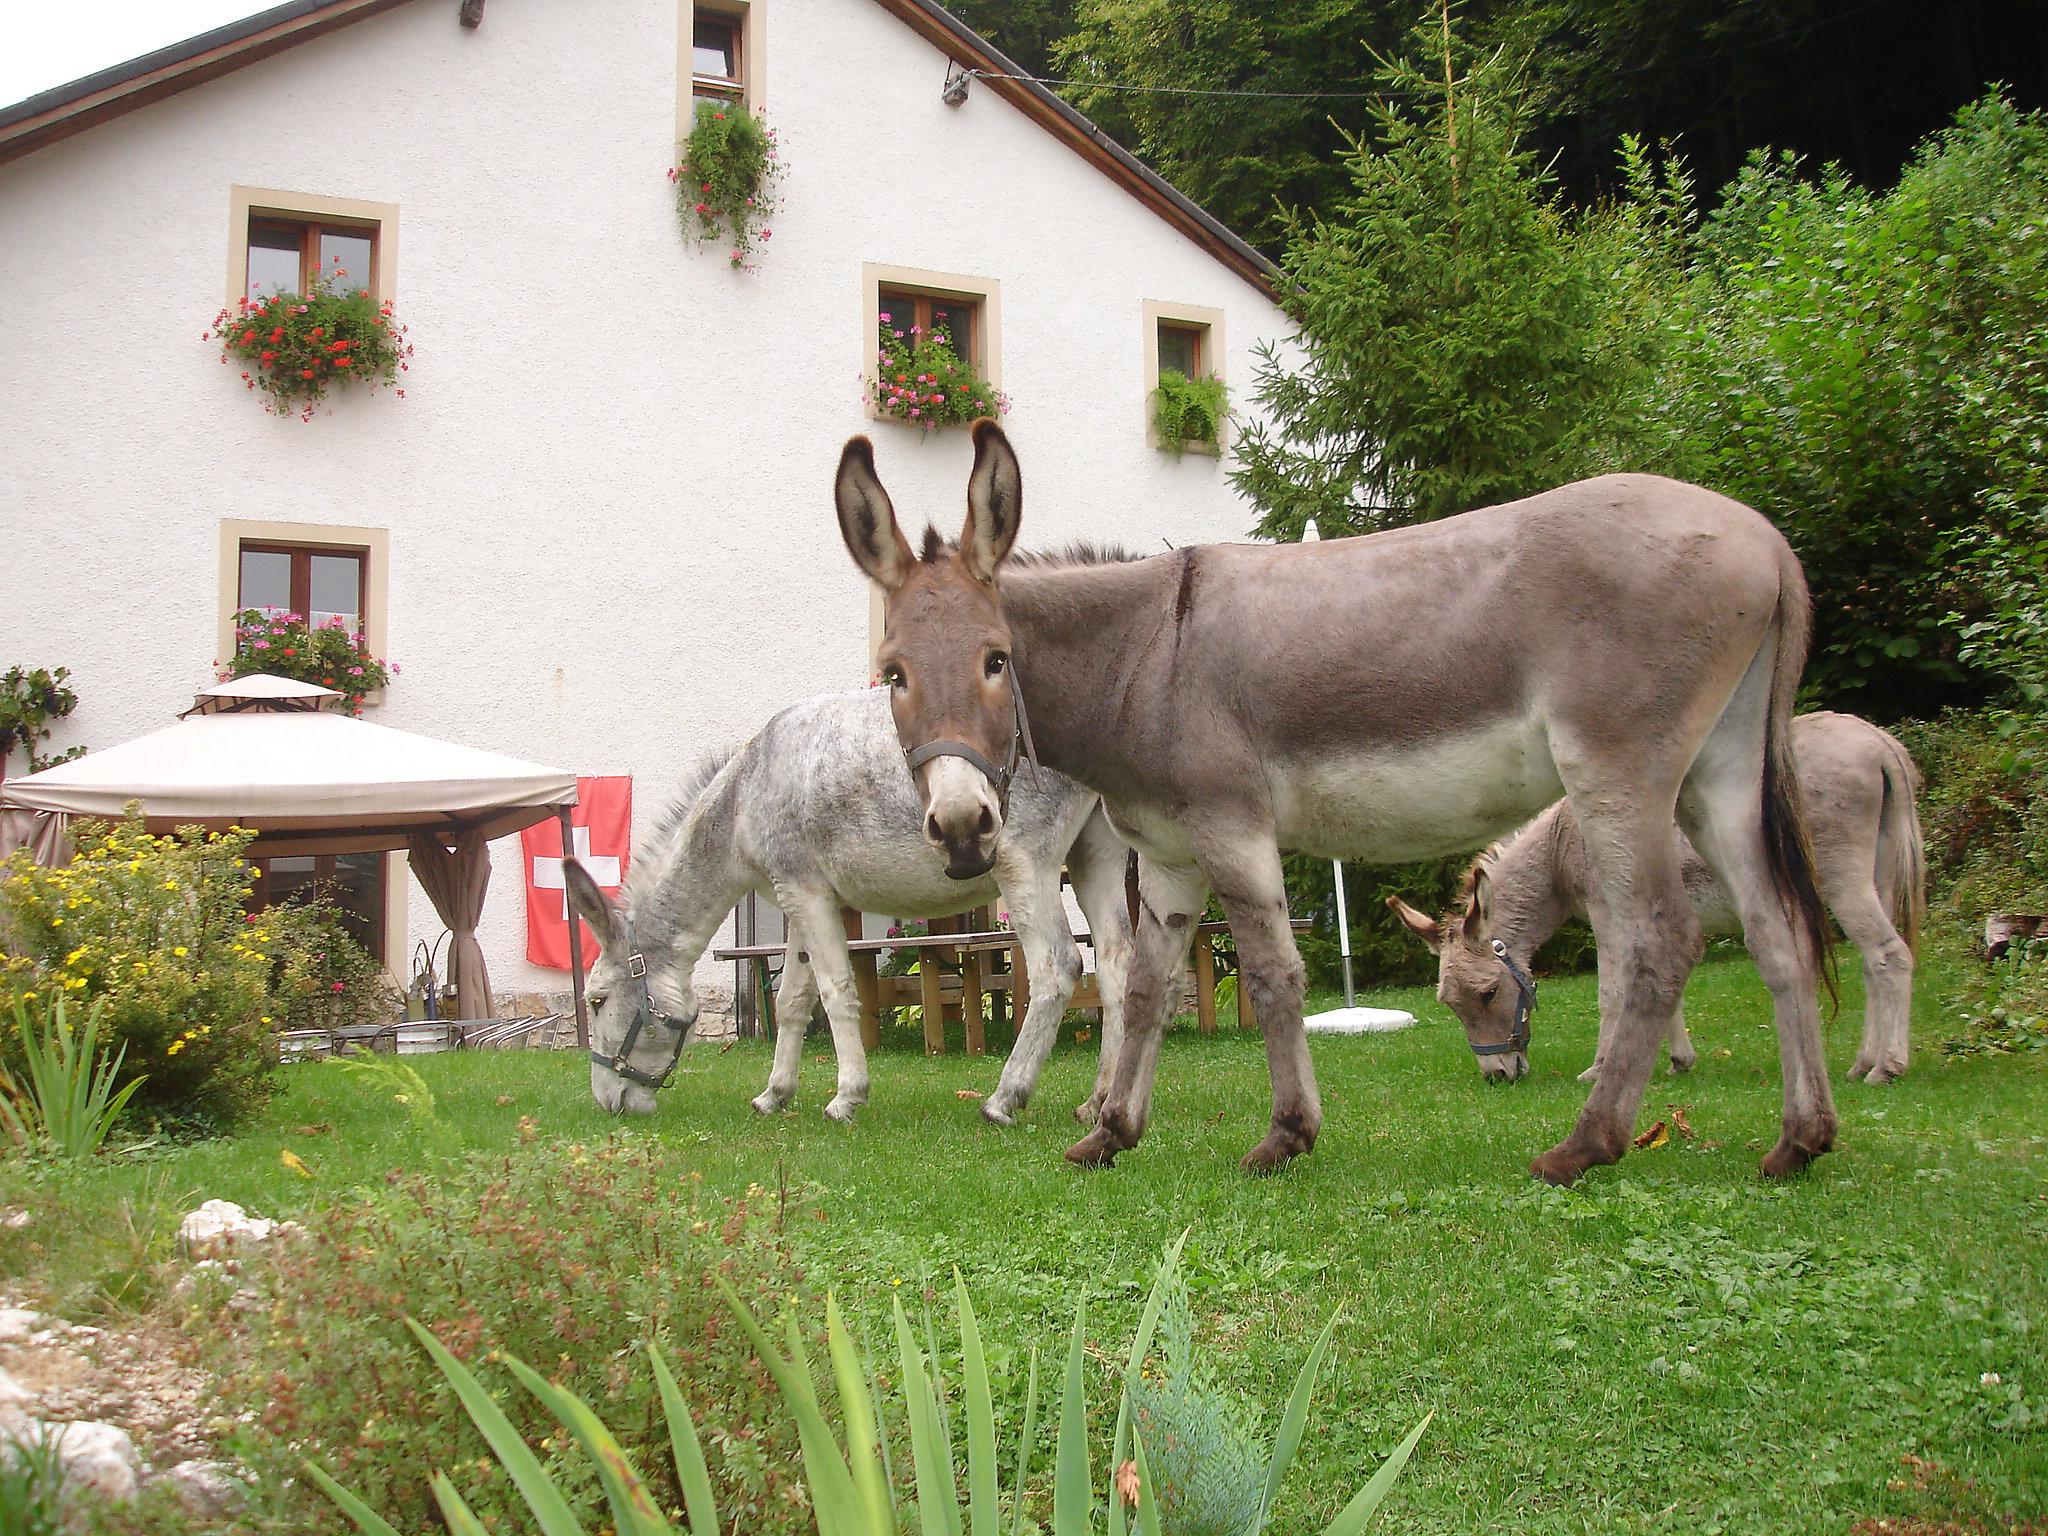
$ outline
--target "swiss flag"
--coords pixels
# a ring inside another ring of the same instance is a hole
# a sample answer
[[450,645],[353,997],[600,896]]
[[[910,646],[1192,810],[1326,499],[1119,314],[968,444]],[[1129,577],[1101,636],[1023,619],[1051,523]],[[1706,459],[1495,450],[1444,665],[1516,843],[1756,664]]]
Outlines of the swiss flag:
[[[559,819],[551,818],[521,831],[527,914],[527,959],[536,965],[564,971],[570,969],[567,900]],[[571,811],[574,856],[608,894],[616,894],[628,870],[633,782],[629,776],[578,777],[578,803]],[[598,953],[597,941],[588,926],[579,923],[586,969]]]

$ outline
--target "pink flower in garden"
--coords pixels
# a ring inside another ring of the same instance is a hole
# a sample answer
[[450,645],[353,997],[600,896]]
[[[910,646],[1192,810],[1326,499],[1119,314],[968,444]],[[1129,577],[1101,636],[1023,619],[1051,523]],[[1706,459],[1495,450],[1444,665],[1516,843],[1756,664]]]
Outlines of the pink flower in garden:
[[918,407],[912,406],[909,411],[909,415],[914,418],[920,416],[920,411]]
[[903,339],[905,333],[901,330],[896,330],[892,332],[894,339]]
[[345,985],[342,981],[336,980],[331,984],[331,991],[337,993],[341,992],[345,990]]
[[772,229],[764,228],[761,232],[761,239],[766,240],[772,238]]
[[348,669],[350,676],[360,676],[364,675],[364,669],[360,666],[355,666]]
[[252,648],[256,650],[265,650],[269,648],[269,642],[266,640],[256,640]]
[[884,324],[890,323],[892,317],[890,313],[886,312],[882,312],[879,316],[879,321]]

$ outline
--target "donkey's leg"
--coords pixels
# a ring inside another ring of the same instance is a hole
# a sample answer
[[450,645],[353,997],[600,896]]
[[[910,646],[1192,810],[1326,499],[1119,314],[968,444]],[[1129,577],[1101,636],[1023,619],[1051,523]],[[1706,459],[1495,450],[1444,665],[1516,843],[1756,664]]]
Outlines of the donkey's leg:
[[1144,1129],[1161,1039],[1170,1019],[1174,995],[1207,893],[1207,880],[1198,866],[1157,864],[1140,856],[1141,905],[1125,989],[1122,1038],[1109,1093],[1094,1128],[1066,1152],[1068,1160],[1082,1166],[1107,1166],[1118,1152],[1135,1146]]
[[1033,1093],[1081,972],[1081,964],[1059,892],[1056,863],[1032,865],[1000,886],[1022,948],[1031,993],[1028,1009],[994,1092],[982,1104],[982,1115],[995,1124],[1011,1126]]
[[1128,847],[1112,831],[1099,809],[1090,819],[1066,858],[1077,900],[1089,924],[1102,1006],[1102,1031],[1096,1079],[1090,1097],[1075,1108],[1075,1116],[1083,1125],[1094,1125],[1107,1098],[1124,1033],[1123,1016],[1132,937],[1124,884]]
[[1689,1073],[1696,1064],[1696,1049],[1689,1035],[1685,1020],[1682,1000],[1672,1016],[1669,1033],[1669,1046],[1670,1068],[1673,1074]]
[[1618,1161],[1629,1144],[1640,1105],[1697,947],[1697,919],[1684,896],[1670,802],[1659,791],[1640,791],[1632,806],[1618,797],[1584,793],[1584,803],[1575,803],[1596,880],[1604,894],[1593,914],[1599,953],[1599,1002],[1607,1041],[1597,1081],[1574,1128],[1565,1140],[1532,1161],[1531,1173],[1553,1184],[1571,1183],[1589,1167]]
[[1240,957],[1240,987],[1247,987],[1266,1046],[1272,1091],[1272,1109],[1268,1133],[1240,1162],[1248,1173],[1269,1173],[1313,1149],[1322,1121],[1320,1100],[1302,1018],[1305,971],[1290,925],[1284,876],[1279,850],[1269,835],[1257,841],[1240,839],[1218,857],[1205,847],[1205,865],[1212,870]]
[[802,945],[795,958],[811,967],[827,1014],[837,1062],[837,1091],[824,1110],[826,1116],[842,1123],[851,1121],[868,1096],[869,1079],[860,1027],[860,1004],[836,895],[828,891],[778,892],[778,902],[792,922],[792,940],[801,937]]
[[1877,1086],[1905,1074],[1908,1064],[1911,997],[1914,957],[1868,879],[1858,882],[1853,891],[1832,890],[1834,914],[1845,932],[1862,954],[1865,989],[1865,1025],[1860,1049],[1849,1075]]
[[1688,836],[1736,902],[1747,946],[1773,998],[1780,1049],[1784,1100],[1780,1140],[1762,1162],[1763,1173],[1774,1178],[1794,1173],[1832,1146],[1837,1123],[1826,1070],[1815,985],[1815,963],[1776,892],[1765,842],[1760,771],[1761,725],[1744,732],[1738,712],[1744,701],[1741,693],[1704,748],[1681,794],[1678,812]]
[[818,998],[814,973],[798,940],[797,930],[791,927],[783,973],[776,997],[776,1032],[772,1070],[765,1090],[751,1102],[754,1110],[763,1115],[775,1114],[792,1101],[797,1089],[802,1045]]

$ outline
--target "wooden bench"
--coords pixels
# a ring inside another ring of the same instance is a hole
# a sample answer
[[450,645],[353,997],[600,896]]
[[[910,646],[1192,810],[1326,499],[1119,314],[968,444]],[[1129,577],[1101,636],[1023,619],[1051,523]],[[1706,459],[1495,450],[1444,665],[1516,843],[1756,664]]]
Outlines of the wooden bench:
[[[1020,942],[1013,931],[993,929],[869,939],[861,936],[859,913],[843,912],[859,1005],[862,1039],[869,1049],[879,1044],[881,1011],[912,1005],[920,1009],[926,1053],[937,1054],[945,1049],[945,1025],[949,1018],[961,1021],[967,1054],[984,1053],[983,999],[1019,1018],[1029,1007],[1029,985]],[[1192,949],[1198,1025],[1205,1034],[1216,1029],[1217,934],[1228,934],[1227,922],[1200,923]],[[715,949],[713,959],[745,964],[764,1019],[774,1024],[773,964],[786,956],[785,944],[759,944]],[[880,973],[880,955],[901,950],[916,951],[936,963],[921,963],[915,976],[885,976]],[[1067,1006],[1100,1010],[1101,1000],[1094,973],[1086,973]],[[1241,1028],[1257,1028],[1249,997],[1240,993],[1237,1010]],[[1291,925],[1297,933],[1309,930],[1310,921],[1297,918]],[[1091,943],[1084,931],[1074,936],[1078,944]]]

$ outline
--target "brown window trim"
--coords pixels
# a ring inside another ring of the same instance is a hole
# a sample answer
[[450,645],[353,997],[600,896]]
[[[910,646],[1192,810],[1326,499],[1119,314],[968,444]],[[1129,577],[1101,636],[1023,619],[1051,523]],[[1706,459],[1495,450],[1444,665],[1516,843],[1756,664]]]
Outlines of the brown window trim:
[[250,539],[239,541],[237,552],[237,611],[246,611],[249,606],[240,592],[240,555],[249,552],[286,554],[292,557],[290,610],[310,622],[311,556],[354,557],[358,565],[358,607],[356,632],[367,634],[370,619],[369,598],[371,552],[367,547]]
[[[388,968],[387,961],[390,896],[390,872],[388,859],[380,854],[372,857],[375,874],[371,907],[376,916],[370,927],[370,942],[364,946],[378,964]],[[260,857],[249,860],[257,875],[250,892],[250,911],[260,911],[272,906],[270,858]],[[303,855],[281,854],[276,857],[312,857],[314,861],[313,885],[332,884],[337,876],[337,854]]]
[[731,75],[718,75],[692,71],[692,96],[718,96],[744,106],[746,99],[747,61],[746,28],[744,15],[705,6],[693,6],[691,14],[692,47],[694,63],[694,35],[699,22],[708,22],[727,28],[730,38],[729,52],[733,68]]
[[1158,323],[1159,340],[1163,341],[1169,332],[1190,337],[1192,346],[1193,368],[1188,376],[1193,379],[1208,378],[1208,327],[1162,319]]
[[[980,295],[920,290],[891,284],[878,286],[875,322],[884,310],[892,314],[892,328],[908,331],[913,323],[925,335],[931,332],[934,306],[966,311],[969,321],[967,341],[968,353],[960,359],[969,366],[977,368],[985,350],[983,338],[985,305]],[[898,324],[896,317],[907,306],[911,316],[909,324]]]
[[[321,269],[320,250],[322,236],[329,231],[358,236],[368,232],[371,242],[370,271],[361,275],[363,289],[373,295],[381,292],[379,277],[381,266],[381,223],[375,220],[349,220],[330,218],[309,219],[289,214],[251,209],[248,234],[253,237],[261,225],[273,231],[290,231],[299,237],[299,279],[296,291],[303,295]],[[244,294],[248,291],[245,262]],[[245,246],[245,253],[253,243],[253,238]]]

